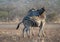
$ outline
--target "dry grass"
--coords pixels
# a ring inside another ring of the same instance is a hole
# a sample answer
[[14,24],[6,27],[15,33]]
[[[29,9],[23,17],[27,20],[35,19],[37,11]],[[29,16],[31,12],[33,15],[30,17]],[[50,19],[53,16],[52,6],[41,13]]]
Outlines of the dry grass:
[[[37,31],[37,32],[34,32],[35,36],[31,36],[31,38],[25,37],[24,39],[22,36],[22,29],[17,30],[13,29],[0,29],[0,42],[40,42],[41,39],[38,37],[37,37],[38,28],[37,30],[35,27],[34,31]],[[45,39],[44,38],[45,42],[60,42],[60,28],[47,28],[45,29],[46,37],[44,37]]]

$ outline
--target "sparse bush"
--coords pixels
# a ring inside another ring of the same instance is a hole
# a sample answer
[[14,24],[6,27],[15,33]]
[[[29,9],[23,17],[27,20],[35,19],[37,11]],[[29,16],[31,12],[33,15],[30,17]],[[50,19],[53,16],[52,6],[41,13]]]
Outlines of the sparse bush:
[[50,13],[52,14],[48,14],[47,17],[46,21],[49,22],[53,22],[51,21],[57,20],[56,17],[57,16],[56,13]]

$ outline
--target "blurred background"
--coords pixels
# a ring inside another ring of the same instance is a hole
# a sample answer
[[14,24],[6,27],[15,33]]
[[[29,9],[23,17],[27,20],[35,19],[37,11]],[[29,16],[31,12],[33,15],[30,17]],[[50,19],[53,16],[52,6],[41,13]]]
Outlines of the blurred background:
[[[47,22],[44,28],[44,32],[45,32],[45,34],[44,35],[46,36],[44,38],[45,41],[44,42],[60,42],[60,24],[59,24],[60,23],[60,0],[0,0],[0,42],[41,42],[43,40],[43,37],[40,38],[37,35],[38,34],[39,28],[36,27],[34,27],[34,29],[33,29],[33,34],[34,34],[34,36],[30,35],[31,36],[31,38],[26,37],[26,38],[23,38],[23,35],[22,34],[24,33],[22,32],[24,27],[23,24],[22,25],[20,25],[20,28],[17,31],[16,28],[19,22],[23,19],[23,18],[31,8],[40,9],[40,8],[45,7],[45,10],[46,10],[46,16],[47,18],[46,18],[46,21]],[[32,28],[31,28],[31,31],[32,31]],[[32,34],[32,33],[31,34]],[[45,34],[46,34],[46,35]]]
[[17,22],[21,19],[27,14],[28,10],[32,8],[39,9],[44,6],[45,7],[47,12],[46,13],[47,18],[46,21],[49,22],[56,23],[60,23],[60,0],[0,0],[0,22],[13,22],[11,21],[16,22],[17,20]]

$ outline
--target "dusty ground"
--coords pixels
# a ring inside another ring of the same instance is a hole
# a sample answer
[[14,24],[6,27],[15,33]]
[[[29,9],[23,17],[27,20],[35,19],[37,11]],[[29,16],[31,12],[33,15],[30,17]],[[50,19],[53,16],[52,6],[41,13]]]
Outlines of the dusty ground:
[[[34,30],[34,36],[31,36],[31,38],[25,37],[24,39],[22,36],[22,32],[23,28],[22,24],[19,29],[20,30],[17,30],[15,29],[17,25],[8,24],[10,25],[6,24],[0,24],[0,42],[40,42],[42,40],[37,36],[38,30],[38,28],[34,28],[33,32]],[[49,23],[51,24],[46,24],[45,27],[44,32],[45,30],[46,36],[44,37],[44,41],[47,42],[60,42],[60,24],[53,24]]]

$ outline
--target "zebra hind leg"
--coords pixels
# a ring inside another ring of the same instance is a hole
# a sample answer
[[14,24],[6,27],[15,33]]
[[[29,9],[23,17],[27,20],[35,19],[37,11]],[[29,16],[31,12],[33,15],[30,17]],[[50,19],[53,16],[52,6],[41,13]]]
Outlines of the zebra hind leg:
[[29,38],[30,31],[28,27],[27,29],[26,25],[23,30],[23,37],[24,37],[28,36]]

